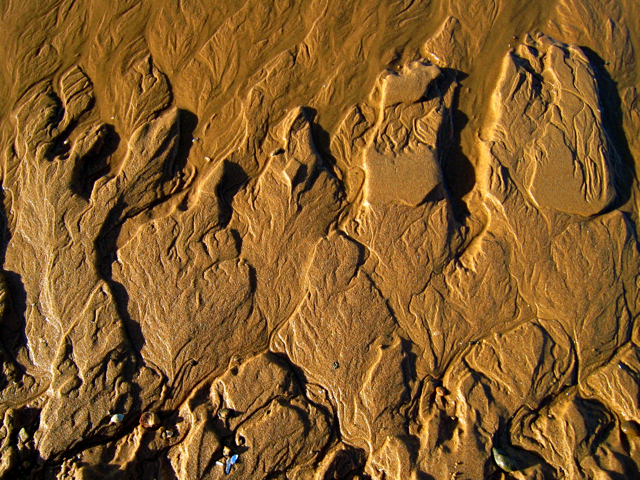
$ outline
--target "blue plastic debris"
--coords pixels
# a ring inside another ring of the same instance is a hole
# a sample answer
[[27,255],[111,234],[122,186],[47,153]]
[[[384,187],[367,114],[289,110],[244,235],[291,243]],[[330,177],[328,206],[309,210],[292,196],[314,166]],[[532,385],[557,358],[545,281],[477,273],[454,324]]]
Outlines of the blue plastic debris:
[[231,467],[237,462],[238,456],[236,453],[229,458],[227,459],[225,467],[225,474],[227,475],[231,472]]

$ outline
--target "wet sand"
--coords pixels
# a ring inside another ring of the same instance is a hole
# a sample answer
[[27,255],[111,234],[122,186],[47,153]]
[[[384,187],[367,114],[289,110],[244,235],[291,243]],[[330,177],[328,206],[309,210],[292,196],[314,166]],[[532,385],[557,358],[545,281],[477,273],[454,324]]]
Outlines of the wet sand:
[[0,121],[2,220],[0,295],[0,478],[155,479],[605,479],[640,478],[640,267],[637,165],[640,161],[640,110],[639,97],[640,5],[633,0],[441,1],[131,1],[9,1],[0,6]]

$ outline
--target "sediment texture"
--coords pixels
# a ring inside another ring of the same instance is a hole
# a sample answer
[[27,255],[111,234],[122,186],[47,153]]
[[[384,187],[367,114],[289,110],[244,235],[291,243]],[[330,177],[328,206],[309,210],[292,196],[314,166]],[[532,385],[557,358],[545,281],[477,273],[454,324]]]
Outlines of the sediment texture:
[[636,53],[640,45],[640,8],[632,1],[557,0],[537,3],[490,0],[329,2],[325,0],[216,2],[170,0],[150,3],[61,1],[3,3],[0,57],[3,61],[0,128],[3,231],[0,280],[0,478],[265,479],[640,479],[640,262],[636,165],[640,165],[640,110]]

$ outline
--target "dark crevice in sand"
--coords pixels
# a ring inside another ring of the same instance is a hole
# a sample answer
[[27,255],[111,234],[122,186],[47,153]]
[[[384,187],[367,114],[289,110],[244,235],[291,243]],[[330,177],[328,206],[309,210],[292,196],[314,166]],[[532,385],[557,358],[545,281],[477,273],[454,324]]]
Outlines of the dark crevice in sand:
[[110,167],[108,162],[111,156],[114,155],[120,143],[120,137],[112,124],[105,124],[104,127],[107,132],[103,143],[98,145],[84,157],[82,162],[78,162],[74,170],[73,176],[70,187],[73,192],[89,201],[95,183],[99,178],[109,173]]
[[600,95],[600,104],[603,116],[603,127],[610,139],[619,157],[619,163],[612,165],[616,186],[617,199],[605,212],[609,212],[626,205],[632,197],[633,187],[637,180],[637,174],[635,161],[630,149],[623,124],[623,109],[617,84],[613,79],[605,67],[606,62],[593,50],[585,46],[580,46],[589,59],[594,72]]
[[233,212],[233,203],[235,195],[244,187],[249,180],[249,177],[241,165],[223,159],[223,171],[222,176],[217,188],[218,196],[222,207],[218,215],[218,223],[221,228],[226,228],[231,220]]
[[[438,145],[438,149],[441,153],[441,162],[444,178],[445,189],[447,189],[454,213],[459,223],[464,224],[470,213],[464,197],[474,189],[476,182],[475,169],[468,157],[463,151],[461,140],[461,132],[469,122],[468,116],[459,109],[459,103],[460,91],[468,75],[463,72],[445,68],[442,73],[447,80],[458,84],[451,108],[451,131],[441,135],[441,139]],[[443,90],[447,90],[446,85]]]

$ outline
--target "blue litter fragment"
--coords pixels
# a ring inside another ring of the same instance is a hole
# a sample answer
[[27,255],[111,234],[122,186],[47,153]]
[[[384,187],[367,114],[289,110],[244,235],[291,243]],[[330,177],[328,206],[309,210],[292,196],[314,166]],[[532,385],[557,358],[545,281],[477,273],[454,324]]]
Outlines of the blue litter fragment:
[[237,462],[238,456],[236,453],[229,458],[227,459],[225,467],[225,474],[227,475],[231,472],[231,467]]

